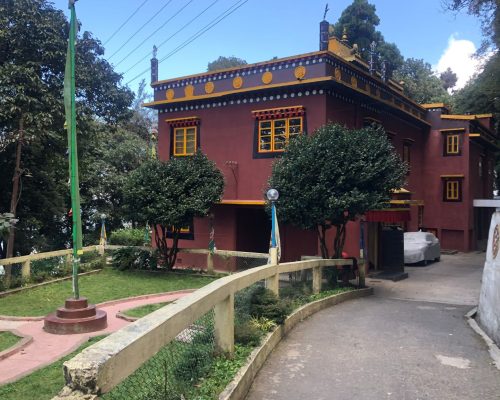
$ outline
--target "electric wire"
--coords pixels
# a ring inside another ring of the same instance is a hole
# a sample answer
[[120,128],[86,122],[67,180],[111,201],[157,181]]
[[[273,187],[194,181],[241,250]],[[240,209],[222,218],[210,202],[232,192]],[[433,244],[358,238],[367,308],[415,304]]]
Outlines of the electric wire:
[[130,21],[130,20],[147,2],[149,0],[144,0],[144,2],[138,6],[138,7],[122,24],[104,43],[105,46],[122,28]]
[[130,42],[130,40],[134,38],[141,30],[155,18],[160,15],[160,13],[174,0],[169,0],[167,3],[162,6],[159,10],[155,12],[153,16],[148,20],[135,32],[126,39],[123,43],[112,55],[108,57],[108,61],[113,57]]
[[[183,30],[187,27],[203,14],[220,0],[215,0],[207,7],[203,10],[197,15],[185,24],[178,30],[175,32],[165,40],[158,45],[157,48],[158,49]],[[140,59],[134,64],[125,71],[123,73],[125,74],[131,70],[136,66],[150,56],[149,51],[144,57]]]
[[115,67],[119,65],[120,64],[131,55],[139,48],[148,40],[152,37],[160,30],[169,22],[181,12],[190,4],[195,0],[190,0],[173,15],[162,25],[147,37],[132,50],[124,57],[114,65]]
[[[249,1],[247,0],[240,0],[232,6],[213,20],[203,28],[193,35],[188,39],[160,60],[159,59],[159,64],[172,56],[195,40],[206,32],[211,29],[217,25]],[[126,83],[127,85],[139,78],[149,71],[149,68],[137,75]]]

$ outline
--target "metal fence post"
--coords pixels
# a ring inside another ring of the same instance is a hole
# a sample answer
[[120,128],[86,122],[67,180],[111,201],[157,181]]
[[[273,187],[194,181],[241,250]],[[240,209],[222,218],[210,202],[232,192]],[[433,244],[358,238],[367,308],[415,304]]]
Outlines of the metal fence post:
[[232,293],[222,301],[215,305],[214,310],[214,323],[215,339],[217,350],[230,355],[231,357],[234,353],[234,294]]

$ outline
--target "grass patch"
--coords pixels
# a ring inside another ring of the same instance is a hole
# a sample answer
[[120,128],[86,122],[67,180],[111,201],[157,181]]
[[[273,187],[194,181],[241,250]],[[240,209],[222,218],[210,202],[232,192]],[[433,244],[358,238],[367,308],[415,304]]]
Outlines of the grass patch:
[[21,338],[7,331],[3,331],[5,332],[0,332],[0,352],[1,352],[11,347],[21,340]]
[[63,358],[22,378],[15,382],[0,386],[0,399],[5,400],[25,400],[27,399],[48,400],[55,396],[62,388],[65,383],[62,369],[62,365],[66,360],[70,359],[87,347],[101,340],[105,336],[99,336],[90,339],[77,350]]
[[[98,273],[79,277],[80,295],[86,297],[94,304],[106,301],[141,295],[173,291],[191,288],[199,288],[213,281],[213,277],[196,276],[167,273],[155,273],[140,271],[119,271],[107,268]],[[72,280],[67,280],[13,294],[2,298],[0,302],[0,315],[21,316],[41,316],[52,312],[58,307],[64,304],[65,299],[72,296]]]
[[170,304],[170,302],[160,302],[162,303],[149,304],[130,309],[127,310],[121,313],[129,317],[137,318],[141,318],[163,307],[168,304]]

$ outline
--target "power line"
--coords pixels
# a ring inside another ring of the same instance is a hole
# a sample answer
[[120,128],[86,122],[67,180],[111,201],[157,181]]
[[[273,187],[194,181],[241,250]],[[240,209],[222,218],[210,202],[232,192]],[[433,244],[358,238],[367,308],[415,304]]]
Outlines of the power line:
[[[190,25],[193,22],[219,1],[220,0],[216,0],[213,2],[207,7],[197,15],[185,24],[178,30],[175,32],[165,40],[158,45],[157,48],[158,49],[167,42],[180,32]],[[150,56],[149,51],[144,57],[139,60],[125,71],[124,74],[128,72],[134,68],[136,66]]]
[[149,0],[144,0],[144,2],[138,6],[138,7],[122,24],[104,43],[105,46],[122,28],[130,21],[130,20],[145,4]]
[[172,1],[173,0],[169,0],[167,3],[162,6],[159,10],[155,12],[153,16],[141,26],[138,30],[125,40],[121,46],[110,56],[108,57],[108,61],[114,56],[124,47],[129,43],[131,39],[132,39],[148,24],[162,12]]
[[[172,56],[202,35],[206,32],[214,27],[246,3],[248,0],[240,0],[232,6],[213,20],[203,28],[184,42],[166,56],[159,61],[160,63],[164,61]],[[127,82],[126,85],[127,85],[139,78],[149,71],[149,68],[148,68]]]
[[195,0],[191,0],[188,2],[165,22],[164,24],[157,29],[146,38],[138,45],[124,57],[118,62],[114,65],[115,67],[122,63],[122,62],[132,54],[140,47],[149,39],[165,26],[169,22],[188,6],[190,4]]

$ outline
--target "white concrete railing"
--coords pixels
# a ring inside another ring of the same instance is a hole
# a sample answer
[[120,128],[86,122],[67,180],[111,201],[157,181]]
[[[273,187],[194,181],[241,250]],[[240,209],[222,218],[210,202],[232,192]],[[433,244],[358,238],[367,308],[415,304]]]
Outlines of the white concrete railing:
[[[215,342],[218,350],[231,354],[234,350],[234,297],[235,293],[261,280],[266,280],[267,286],[277,294],[279,290],[279,274],[311,269],[313,270],[313,292],[317,294],[321,290],[322,267],[352,265],[352,260],[339,259],[301,261],[281,264],[275,263],[254,268],[219,279],[200,289],[158,310],[123,328],[84,350],[72,359],[64,363],[66,386],[62,393],[99,395],[111,390],[172,340],[192,323],[213,309],[215,326]],[[276,262],[275,253],[272,258]]]
[[[71,263],[71,259],[73,251],[72,249],[66,249],[49,252],[38,253],[22,256],[3,259],[0,259],[0,265],[22,264],[21,273],[22,278],[29,278],[31,274],[31,261],[41,260],[56,257],[67,256],[66,263]],[[87,246],[82,248],[83,253],[90,252],[97,252],[103,255],[104,247],[99,245],[94,245],[92,246]]]

